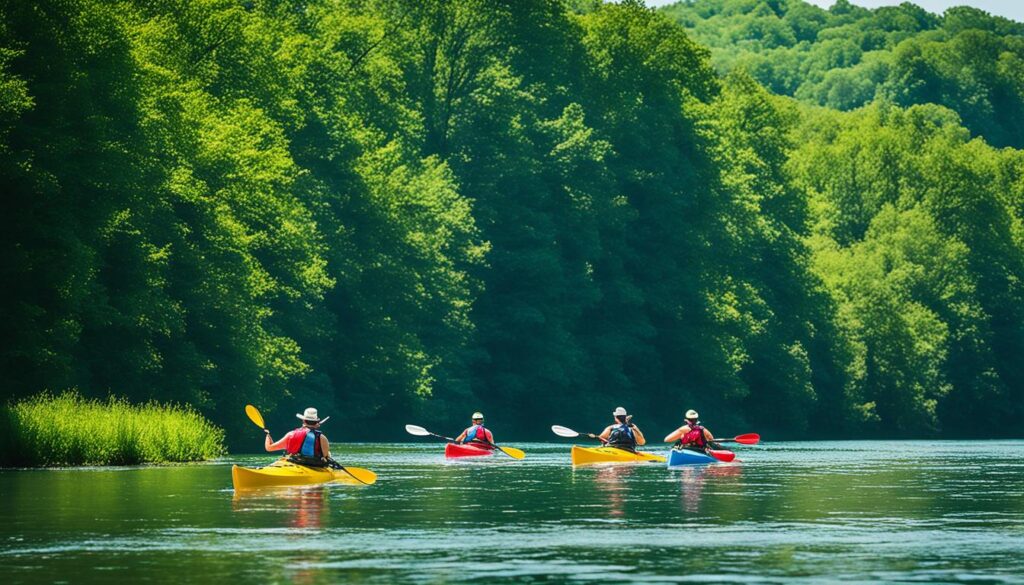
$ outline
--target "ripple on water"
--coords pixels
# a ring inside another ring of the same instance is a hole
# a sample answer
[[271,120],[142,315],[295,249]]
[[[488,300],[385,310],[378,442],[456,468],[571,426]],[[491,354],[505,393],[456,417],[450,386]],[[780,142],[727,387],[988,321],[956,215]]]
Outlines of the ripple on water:
[[1020,583],[1024,563],[1024,443],[770,443],[762,448],[737,448],[744,463],[672,470],[654,464],[571,468],[566,444],[515,444],[528,452],[526,460],[445,463],[438,444],[337,445],[344,462],[376,470],[380,480],[373,487],[315,486],[238,496],[230,490],[229,463],[259,465],[266,457],[229,458],[217,465],[113,470],[0,472],[0,495],[8,505],[0,510],[0,569],[11,582],[52,581],[71,574],[84,583],[108,583],[112,573],[142,582],[187,574],[191,580],[328,581],[439,583],[469,580],[507,582],[534,580],[574,582],[783,582],[966,581]]

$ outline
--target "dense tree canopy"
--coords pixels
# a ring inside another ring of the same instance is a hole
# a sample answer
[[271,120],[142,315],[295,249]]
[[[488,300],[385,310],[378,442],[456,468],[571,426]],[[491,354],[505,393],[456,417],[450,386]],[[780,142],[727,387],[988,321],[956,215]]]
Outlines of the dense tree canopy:
[[347,421],[342,439],[399,438],[404,421],[454,425],[478,408],[506,435],[542,437],[551,423],[594,427],[624,404],[657,435],[695,407],[724,432],[754,430],[779,436],[987,436],[1019,434],[1024,426],[1024,381],[1016,360],[1023,350],[1024,156],[1021,152],[1023,67],[1020,25],[962,8],[937,17],[911,6],[866,12],[841,1],[828,12],[794,0],[684,3],[660,13],[629,0],[617,4],[532,0],[185,1],[43,0],[0,4],[0,165],[5,187],[0,225],[1,373],[7,398],[74,387],[86,395],[185,401],[232,428],[242,425],[241,404],[254,403],[285,418],[308,403]]
[[881,96],[902,106],[936,102],[958,112],[967,128],[996,146],[1024,147],[1024,25],[968,6],[950,8],[940,17],[909,2],[870,10],[839,0],[826,10],[800,0],[685,0],[664,8],[665,13],[685,27],[696,39],[712,48],[712,59],[723,72],[742,67],[773,92],[841,110],[858,108]]

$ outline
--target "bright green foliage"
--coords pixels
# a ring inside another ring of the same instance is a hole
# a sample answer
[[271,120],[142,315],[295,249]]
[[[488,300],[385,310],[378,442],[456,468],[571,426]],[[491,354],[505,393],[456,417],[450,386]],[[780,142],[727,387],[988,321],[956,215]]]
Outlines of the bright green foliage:
[[969,138],[954,114],[937,106],[920,106],[905,110],[882,106],[839,117],[810,117],[801,132],[804,145],[791,160],[797,182],[811,193],[815,228],[810,241],[815,250],[814,267],[837,299],[840,321],[855,351],[854,375],[858,396],[872,405],[869,416],[877,415],[887,433],[918,434],[939,428],[957,436],[982,434],[964,427],[964,419],[984,421],[986,433],[1012,433],[1022,416],[1015,354],[1022,349],[1021,291],[1016,284],[1024,274],[1019,234],[1020,215],[999,184],[1007,185],[1003,165],[1019,156],[1013,151],[1000,152]]
[[0,412],[5,424],[0,439],[0,466],[124,465],[152,463],[199,461],[216,457],[224,452],[224,432],[190,408],[156,403],[137,405],[112,398],[106,401],[88,400],[73,391],[55,396],[42,394],[5,406]]
[[868,10],[840,0],[826,11],[802,0],[687,0],[664,8],[665,13],[683,25],[696,39],[712,47],[713,62],[725,72],[741,67],[776,93],[793,96],[805,101],[844,110],[860,107],[880,95],[903,106],[936,102],[958,112],[967,128],[996,145],[1024,146],[1024,25],[966,6],[949,9],[940,17],[910,3]]
[[[47,0],[4,3],[0,37],[0,165],[6,189],[0,223],[1,374],[9,398],[76,386],[85,396],[186,402],[246,440],[242,404],[256,403],[276,429],[307,404],[346,422],[344,439],[391,438],[414,418],[456,426],[475,408],[523,436],[544,434],[548,421],[588,428],[622,403],[657,434],[692,406],[720,425],[788,436],[1012,434],[1024,418],[1021,371],[1024,182],[1021,152],[988,146],[1020,144],[1023,76],[1019,25],[964,8],[937,17],[909,4],[870,12],[841,1],[827,12],[796,0],[700,0],[653,12],[637,1],[471,0],[158,1]],[[963,425],[964,416],[991,421],[991,426]]]

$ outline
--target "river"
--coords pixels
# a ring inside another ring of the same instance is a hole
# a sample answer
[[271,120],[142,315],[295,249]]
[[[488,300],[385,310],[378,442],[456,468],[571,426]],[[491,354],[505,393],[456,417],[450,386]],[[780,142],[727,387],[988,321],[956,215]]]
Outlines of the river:
[[607,582],[916,582],[1024,583],[1024,441],[922,442],[790,442],[737,449],[743,462],[668,471],[660,464],[571,467],[568,444],[513,444],[528,452],[523,462],[497,456],[485,461],[445,462],[438,444],[335,444],[336,458],[379,473],[374,486],[336,485],[275,489],[237,496],[231,488],[230,463],[257,465],[271,460],[266,456],[239,456],[201,465],[1,471],[0,480],[0,573],[5,583],[210,582],[312,583]]

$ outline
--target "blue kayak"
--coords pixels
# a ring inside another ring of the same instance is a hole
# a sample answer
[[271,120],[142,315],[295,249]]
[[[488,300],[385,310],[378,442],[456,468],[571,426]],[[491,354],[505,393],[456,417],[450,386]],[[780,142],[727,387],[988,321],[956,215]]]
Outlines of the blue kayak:
[[667,466],[670,467],[714,463],[718,461],[716,459],[708,455],[694,451],[685,449],[671,449],[667,457]]

